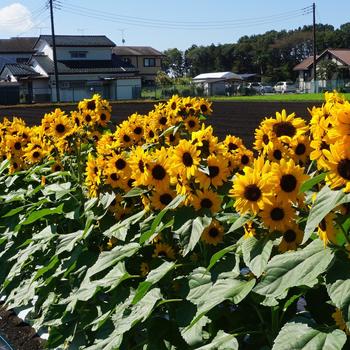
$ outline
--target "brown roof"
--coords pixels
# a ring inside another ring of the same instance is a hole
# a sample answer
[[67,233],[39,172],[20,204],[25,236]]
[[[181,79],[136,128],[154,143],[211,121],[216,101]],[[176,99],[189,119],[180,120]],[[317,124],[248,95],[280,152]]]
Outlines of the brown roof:
[[34,53],[33,47],[38,38],[35,37],[14,37],[16,38],[4,39],[0,39],[0,53]]
[[[321,57],[326,53],[328,52],[329,53],[338,59],[343,62],[344,65],[346,65],[350,66],[350,49],[325,49],[321,54],[316,57],[317,60]],[[310,56],[294,67],[293,70],[297,71],[298,70],[307,70],[312,66],[313,62],[313,56]]]
[[113,49],[113,53],[119,56],[163,56],[163,54],[157,50],[151,47],[147,46],[115,46]]
[[[305,59],[293,68],[293,70],[308,70],[309,68],[313,63],[313,56],[311,56]],[[321,56],[319,55],[317,55],[316,58],[317,59]]]

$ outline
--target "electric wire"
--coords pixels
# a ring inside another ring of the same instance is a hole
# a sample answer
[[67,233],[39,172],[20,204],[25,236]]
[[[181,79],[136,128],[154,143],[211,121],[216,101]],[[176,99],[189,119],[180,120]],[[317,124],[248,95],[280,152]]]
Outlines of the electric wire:
[[296,11],[294,15],[288,14],[281,14],[275,17],[261,17],[260,20],[256,20],[252,23],[246,22],[235,22],[231,24],[227,23],[212,24],[204,23],[200,25],[195,25],[192,23],[185,25],[175,24],[171,24],[171,21],[164,24],[156,22],[145,22],[137,20],[130,20],[124,19],[119,16],[111,14],[98,14],[104,11],[88,10],[82,8],[78,11],[69,5],[62,5],[61,11],[68,13],[100,20],[131,25],[154,28],[173,29],[203,30],[247,27],[252,26],[275,23],[281,21],[287,21],[311,13],[311,8],[304,8]]

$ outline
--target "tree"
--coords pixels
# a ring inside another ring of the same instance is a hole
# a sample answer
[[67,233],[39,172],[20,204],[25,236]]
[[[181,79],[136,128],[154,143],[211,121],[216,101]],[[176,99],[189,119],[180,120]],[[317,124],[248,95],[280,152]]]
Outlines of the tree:
[[165,72],[171,76],[176,78],[179,77],[183,77],[186,72],[185,62],[184,57],[184,53],[176,48],[170,48],[172,49],[165,50],[163,53],[165,56],[162,61],[162,67]]
[[328,60],[324,60],[317,64],[317,78],[321,80],[331,80],[333,77],[338,71],[338,67],[336,63],[332,61]]

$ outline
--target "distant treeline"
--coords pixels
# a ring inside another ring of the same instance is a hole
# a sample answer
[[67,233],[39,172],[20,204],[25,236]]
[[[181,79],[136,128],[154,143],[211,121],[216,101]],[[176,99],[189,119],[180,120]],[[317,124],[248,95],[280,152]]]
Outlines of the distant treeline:
[[[312,26],[305,26],[295,30],[269,31],[260,35],[244,36],[239,39],[237,43],[202,46],[193,45],[185,51],[172,48],[164,51],[165,57],[163,61],[163,67],[165,71],[175,77],[191,76],[192,77],[202,73],[218,71],[232,71],[238,73],[256,73],[262,76],[266,82],[290,79],[294,79],[296,75],[292,68],[304,59],[313,54],[312,34]],[[317,24],[317,53],[320,54],[325,48],[350,48],[350,21],[336,29],[331,25]]]

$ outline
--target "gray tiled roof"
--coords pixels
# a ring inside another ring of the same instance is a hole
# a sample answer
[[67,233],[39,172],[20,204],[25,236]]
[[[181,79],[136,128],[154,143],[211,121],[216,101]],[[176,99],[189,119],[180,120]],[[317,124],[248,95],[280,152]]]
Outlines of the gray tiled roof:
[[163,54],[159,51],[151,47],[147,46],[115,46],[113,49],[113,53],[120,56],[163,56]]
[[[76,35],[56,35],[55,38],[56,46],[80,47],[114,47],[115,43],[113,42],[105,36],[89,35],[80,36]],[[51,35],[40,35],[39,40],[42,39],[49,43],[50,46],[52,46],[52,39]]]
[[[100,60],[78,60],[72,60],[70,61],[58,61],[58,70],[60,74],[71,74],[104,73],[114,74],[121,73],[134,73],[138,71],[134,68],[126,68],[118,66],[111,60],[110,61],[104,60],[98,61]],[[52,60],[47,56],[43,55],[34,55],[33,60],[37,61],[40,66],[49,74],[54,74],[54,64]]]
[[37,72],[29,65],[25,64],[6,64],[4,68],[6,67],[11,71],[14,76],[38,76],[41,74]]
[[4,39],[0,39],[0,53],[34,53],[33,47],[36,42],[38,38],[34,37],[15,37],[17,38]]

